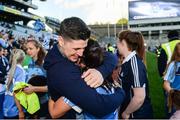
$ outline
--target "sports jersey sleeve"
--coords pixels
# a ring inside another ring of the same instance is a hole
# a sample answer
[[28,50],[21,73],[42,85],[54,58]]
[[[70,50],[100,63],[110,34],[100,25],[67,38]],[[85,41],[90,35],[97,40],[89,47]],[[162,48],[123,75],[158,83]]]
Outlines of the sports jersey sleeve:
[[82,112],[82,110],[79,106],[75,105],[75,104],[65,97],[63,97],[64,102],[67,104],[73,109],[77,112],[80,113]]
[[146,71],[143,63],[139,63],[137,62],[137,58],[135,57],[134,56],[131,60],[132,75],[130,77],[132,81],[131,86],[134,88],[141,88],[146,86],[146,78],[147,80]]
[[164,77],[164,80],[168,80],[166,81],[172,82],[173,81],[175,76],[174,73],[174,62],[172,62],[168,67],[167,71]]
[[17,82],[25,82],[25,71],[22,69],[18,67],[16,67],[15,74],[14,73],[14,78],[15,82],[14,80],[15,84]]

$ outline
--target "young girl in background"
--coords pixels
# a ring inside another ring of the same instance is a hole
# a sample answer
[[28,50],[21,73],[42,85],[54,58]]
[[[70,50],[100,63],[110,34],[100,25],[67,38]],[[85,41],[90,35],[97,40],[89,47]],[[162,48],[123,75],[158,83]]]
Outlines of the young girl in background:
[[[175,47],[170,61],[167,68],[164,78],[164,82],[163,86],[167,94],[167,96],[169,95],[170,91],[174,89],[176,90],[180,90],[180,43],[177,43]],[[174,106],[173,108],[172,106],[172,108],[173,109],[169,110],[168,117],[169,117],[176,111]],[[165,106],[168,107],[168,106],[169,105]]]
[[171,89],[175,89],[180,90],[180,43],[176,43],[178,44],[176,45],[170,61],[165,75],[164,78],[164,88],[169,94],[169,92]]
[[24,70],[21,64],[22,64],[23,59],[24,61],[25,54],[22,50],[18,49],[14,49],[13,51],[12,49],[12,53],[10,57],[10,62],[11,68],[10,68],[7,80],[7,88],[5,93],[5,97],[3,105],[4,115],[5,118],[10,119],[15,119],[13,118],[18,119],[19,117],[19,116],[23,118],[24,118],[24,114],[23,111],[19,111],[16,105],[14,96],[13,95],[13,89],[14,85],[18,82],[25,82],[26,75]]
[[125,119],[134,118],[132,119],[148,118],[152,118],[152,109],[149,96],[148,83],[146,68],[143,62],[145,58],[145,53],[144,40],[142,34],[138,32],[133,32],[129,30],[125,31],[122,31],[119,35],[119,39],[117,45],[119,52],[124,58],[123,62],[121,67],[120,78],[122,82],[122,87],[125,91],[126,94],[124,103],[122,105],[120,113],[122,118]]

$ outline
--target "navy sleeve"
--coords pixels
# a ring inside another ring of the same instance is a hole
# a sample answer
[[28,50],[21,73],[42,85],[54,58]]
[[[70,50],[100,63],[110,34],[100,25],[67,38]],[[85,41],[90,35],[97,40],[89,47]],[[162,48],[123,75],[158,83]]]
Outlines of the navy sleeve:
[[80,71],[78,67],[74,65],[63,63],[58,63],[54,65],[47,71],[47,75],[49,83],[47,84],[51,85],[57,93],[69,99],[75,104],[82,108],[85,111],[95,116],[99,117],[103,117],[103,116],[115,111],[121,104],[123,101],[125,94],[123,90],[119,88],[115,93],[116,94],[108,95],[101,95],[96,92],[96,90],[87,86],[83,79],[81,79],[81,75]]
[[105,52],[104,56],[104,60],[103,65],[102,65],[96,69],[99,71],[100,71],[104,79],[109,75],[110,75],[117,65],[118,61],[117,57],[113,54],[109,52]]
[[136,59],[138,58],[134,57],[133,57],[130,62],[131,62],[131,75],[129,75],[130,79],[131,81],[132,79],[131,86],[134,88],[139,88],[146,87],[146,79],[147,81],[146,71],[145,67],[142,61]]
[[166,53],[164,49],[161,49],[161,52],[159,57],[158,58],[158,70],[161,77],[163,76],[163,74],[165,71],[167,63],[167,58],[168,60]]

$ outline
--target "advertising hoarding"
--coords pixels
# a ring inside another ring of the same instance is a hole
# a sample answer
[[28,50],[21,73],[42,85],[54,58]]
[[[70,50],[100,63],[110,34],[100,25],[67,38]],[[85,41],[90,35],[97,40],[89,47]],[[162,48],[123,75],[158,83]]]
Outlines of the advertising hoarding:
[[145,19],[162,18],[167,18],[176,17],[180,17],[180,0],[142,0],[138,1],[130,1],[128,7],[129,5],[129,20],[136,20]]

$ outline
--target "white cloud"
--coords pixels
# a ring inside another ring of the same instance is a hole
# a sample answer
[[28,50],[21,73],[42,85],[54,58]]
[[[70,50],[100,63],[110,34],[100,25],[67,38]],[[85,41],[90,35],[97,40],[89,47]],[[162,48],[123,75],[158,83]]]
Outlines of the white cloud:
[[[123,17],[127,18],[127,14],[128,8],[127,6],[128,0],[47,0],[47,2],[38,2],[34,0],[35,4],[37,5],[41,5],[41,7],[39,7],[39,11],[34,10],[36,11],[33,13],[36,13],[42,16],[50,16],[61,19],[61,20],[65,18],[66,17],[73,16],[77,16],[84,19],[86,23],[90,24],[94,24],[96,22],[101,23],[105,23],[110,22],[108,23],[113,23],[117,22],[117,20]],[[51,8],[54,4],[54,8],[53,8],[50,10],[47,9],[48,5],[45,6],[45,4],[49,4],[52,3],[51,6],[52,4]]]
[[53,0],[56,5],[61,5],[61,7],[63,7],[67,9],[72,9],[84,7],[89,5],[93,2],[90,0],[72,0],[74,1],[70,0]]
[[53,0],[54,3],[58,5],[62,5],[60,4],[62,3],[66,0]]
[[55,4],[60,6],[64,8],[65,9],[79,9],[86,13],[85,14],[85,20],[88,24],[92,24],[96,22],[101,23],[105,23],[110,22],[108,23],[113,23],[117,22],[117,20],[123,17],[126,17],[126,12],[124,15],[125,10],[122,9],[127,9],[127,0],[54,0],[54,2]]
[[106,22],[113,23],[117,22],[117,20],[121,18],[121,11],[120,7],[119,2],[116,2],[112,0],[111,1],[105,0],[100,0],[96,1],[94,0],[94,3],[92,7],[91,5],[91,7],[88,12],[89,12],[88,16],[87,17],[87,21],[88,23],[92,23],[92,24],[96,22],[103,23],[108,23]]

